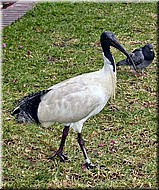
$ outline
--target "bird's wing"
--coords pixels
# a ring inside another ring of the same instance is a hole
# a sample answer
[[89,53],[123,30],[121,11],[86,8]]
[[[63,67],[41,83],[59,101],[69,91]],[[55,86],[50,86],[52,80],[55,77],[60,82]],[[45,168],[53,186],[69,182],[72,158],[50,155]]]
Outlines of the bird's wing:
[[116,66],[120,66],[129,65],[129,61],[128,63],[127,59],[123,59],[125,60],[122,60],[118,62],[117,62]]
[[[99,87],[95,85],[87,85],[87,84],[84,80],[80,80],[80,77],[79,77],[64,82],[57,85],[53,86],[51,91],[50,91],[45,95],[43,97],[38,109],[38,117],[40,121],[45,122],[45,121],[65,123],[71,123],[76,122],[86,117],[93,111],[99,107],[100,107],[102,95],[103,95]],[[104,100],[103,103],[104,105]]]
[[142,48],[138,48],[140,49],[135,49],[132,53],[132,58],[135,63],[136,66],[142,63],[144,59],[144,56],[142,52]]

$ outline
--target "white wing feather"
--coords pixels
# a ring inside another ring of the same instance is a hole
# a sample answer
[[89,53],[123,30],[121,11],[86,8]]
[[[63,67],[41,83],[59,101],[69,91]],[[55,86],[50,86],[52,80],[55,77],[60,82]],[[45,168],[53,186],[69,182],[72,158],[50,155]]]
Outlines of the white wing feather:
[[[105,75],[103,68],[102,70],[78,76],[67,80],[51,87],[49,92],[43,96],[40,104],[38,110],[38,116],[39,120],[43,126],[49,126],[56,122],[62,123],[76,128],[80,127],[75,131],[80,131],[80,128],[82,128],[83,122],[87,120],[91,116],[95,115],[101,111],[107,102],[110,97],[113,93],[114,89],[110,88],[112,85],[109,84],[107,88],[105,85],[109,83],[104,81],[111,79],[112,75]],[[79,124],[80,126],[76,125]]]

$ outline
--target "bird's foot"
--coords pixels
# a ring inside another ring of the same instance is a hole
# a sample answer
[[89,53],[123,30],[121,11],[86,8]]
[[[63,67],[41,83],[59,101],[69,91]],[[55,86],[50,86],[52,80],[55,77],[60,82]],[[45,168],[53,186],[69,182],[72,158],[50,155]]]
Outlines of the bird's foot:
[[131,69],[132,74],[136,77],[140,76],[139,75],[136,71],[132,70]]
[[87,162],[83,164],[82,167],[83,170],[88,169],[88,170],[91,169],[95,168],[97,166],[91,163],[87,163]]
[[141,73],[141,76],[146,77],[148,75],[145,73]]
[[61,162],[66,162],[64,161],[68,160],[68,157],[60,151],[57,151],[54,155],[49,157],[49,159],[53,160],[57,155],[59,157]]

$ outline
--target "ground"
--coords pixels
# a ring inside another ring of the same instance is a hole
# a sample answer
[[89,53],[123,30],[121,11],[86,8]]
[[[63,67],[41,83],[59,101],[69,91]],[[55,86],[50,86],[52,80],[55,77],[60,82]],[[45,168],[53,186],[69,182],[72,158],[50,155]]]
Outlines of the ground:
[[[153,43],[155,51],[157,47],[156,40],[156,26],[157,14],[156,3],[39,3],[33,10],[29,12],[20,20],[4,29],[2,37],[3,42],[3,71],[2,75],[3,83],[3,174],[3,188],[60,188],[64,187],[69,188],[131,188],[156,188],[156,125],[157,121],[156,110],[156,96],[157,78],[156,57],[152,64],[145,71],[148,76],[135,78],[128,67],[122,67],[117,69],[117,78],[116,97],[109,102],[100,114],[88,120],[83,127],[83,135],[86,142],[88,153],[93,163],[106,166],[101,170],[97,169],[91,170],[82,170],[83,156],[77,142],[77,134],[71,130],[66,143],[65,151],[70,159],[67,163],[61,163],[58,158],[53,161],[47,159],[58,148],[63,128],[60,123],[48,128],[44,128],[35,124],[18,124],[12,115],[11,117],[11,112],[15,106],[16,100],[30,93],[45,89],[63,80],[80,74],[97,70],[103,67],[103,60],[99,41],[101,33],[106,30],[114,32],[120,42],[129,52],[138,47],[145,45],[145,43]],[[112,48],[112,52],[116,61],[122,60],[124,56],[118,51]]]

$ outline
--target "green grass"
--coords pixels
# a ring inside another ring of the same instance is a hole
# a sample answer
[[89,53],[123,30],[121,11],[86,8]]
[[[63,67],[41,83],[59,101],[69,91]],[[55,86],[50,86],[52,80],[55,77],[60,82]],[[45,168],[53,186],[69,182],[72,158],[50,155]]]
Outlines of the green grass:
[[[119,40],[129,52],[136,48],[148,43],[153,43],[156,53],[156,24],[157,16],[156,3],[39,3],[33,10],[29,12],[20,20],[8,27],[4,28],[2,39],[6,46],[3,50],[3,187],[8,188],[77,188],[84,188],[88,187],[101,188],[156,188],[156,125],[157,121],[156,110],[156,89],[157,85],[156,78],[156,58],[150,66],[146,69],[147,77],[143,77],[135,78],[131,73],[128,67],[118,68],[117,77],[116,99],[109,102],[101,113],[87,121],[83,128],[83,135],[85,140],[89,155],[93,163],[107,166],[102,170],[97,169],[90,171],[82,171],[83,156],[77,142],[77,134],[71,130],[66,142],[65,152],[68,154],[69,162],[62,163],[57,159],[51,161],[47,159],[59,146],[63,126],[58,124],[48,128],[44,128],[33,124],[29,125],[17,123],[10,113],[14,107],[16,100],[30,93],[45,89],[63,80],[80,74],[97,70],[103,66],[103,60],[99,42],[100,34],[104,31],[113,31]],[[116,61],[120,60],[125,57],[118,51],[111,48]],[[100,143],[105,143],[105,147],[98,147]],[[27,55],[29,50],[31,52],[30,56]]]

